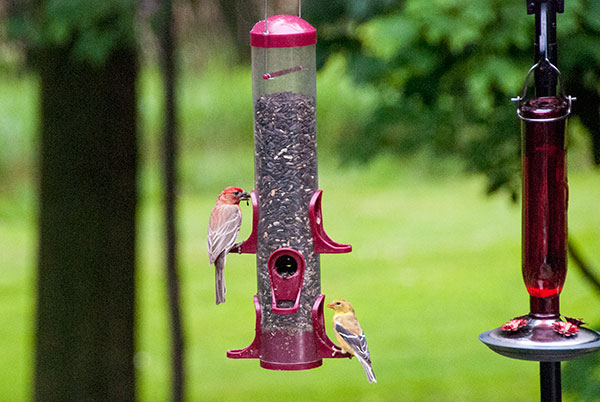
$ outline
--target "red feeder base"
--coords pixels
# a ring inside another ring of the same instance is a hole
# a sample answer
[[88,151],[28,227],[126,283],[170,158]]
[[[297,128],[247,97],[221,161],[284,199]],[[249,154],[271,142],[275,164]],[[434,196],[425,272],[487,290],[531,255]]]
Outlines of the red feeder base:
[[312,316],[313,331],[290,333],[282,331],[272,332],[263,332],[261,327],[262,317],[261,304],[255,294],[254,301],[256,314],[255,337],[251,344],[246,348],[227,351],[227,357],[235,359],[248,358],[259,358],[261,367],[273,370],[284,370],[289,371],[310,369],[322,366],[322,358],[350,358],[350,354],[343,354],[338,351],[342,348],[336,346],[328,337],[325,331],[324,320],[324,303],[325,295],[320,295],[313,304]]

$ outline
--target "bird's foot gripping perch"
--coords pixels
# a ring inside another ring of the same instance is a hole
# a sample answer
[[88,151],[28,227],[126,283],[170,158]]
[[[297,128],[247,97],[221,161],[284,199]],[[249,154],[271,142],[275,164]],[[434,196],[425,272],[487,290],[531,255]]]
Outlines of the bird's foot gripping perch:
[[242,254],[242,251],[240,246],[244,243],[242,242],[236,242],[232,247],[229,252],[237,252],[238,254]]
[[[332,352],[331,356],[334,357],[335,357],[335,355],[339,353],[340,354],[346,354],[347,352],[340,348],[339,350],[335,345],[333,346],[332,347]],[[349,357],[351,358],[351,354]]]

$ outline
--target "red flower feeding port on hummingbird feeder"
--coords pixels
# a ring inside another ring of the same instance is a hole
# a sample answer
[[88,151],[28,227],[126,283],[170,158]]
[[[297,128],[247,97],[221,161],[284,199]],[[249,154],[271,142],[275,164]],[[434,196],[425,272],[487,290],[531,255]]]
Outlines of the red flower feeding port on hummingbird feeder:
[[326,335],[323,315],[324,299],[320,287],[320,253],[346,253],[351,251],[351,246],[334,242],[324,231],[321,204],[322,191],[318,189],[316,141],[316,29],[298,16],[275,15],[257,23],[251,31],[254,120],[255,162],[255,189],[251,194],[253,209],[253,233],[237,250],[242,253],[256,253],[257,267],[257,294],[253,297],[256,316],[254,340],[247,348],[227,351],[228,358],[259,358],[261,367],[276,370],[303,370],[321,366],[323,358],[350,357],[334,351],[338,349]]
[[[527,74],[522,95],[514,99],[517,103],[517,114],[521,120],[522,132],[522,272],[526,289],[530,296],[530,314],[517,317],[498,328],[480,334],[479,339],[495,352],[511,358],[540,362],[541,401],[561,401],[560,361],[575,359],[596,351],[600,348],[600,333],[581,327],[582,320],[567,318],[566,322],[561,320],[559,308],[559,297],[565,281],[567,266],[567,206],[568,196],[565,136],[566,121],[571,111],[572,97],[563,94],[559,79],[560,73],[556,66],[556,14],[563,12],[564,0],[529,0],[527,4],[527,12],[536,16],[536,62]],[[525,99],[530,75],[534,73],[536,98],[529,100]],[[557,84],[560,89],[557,96]]]

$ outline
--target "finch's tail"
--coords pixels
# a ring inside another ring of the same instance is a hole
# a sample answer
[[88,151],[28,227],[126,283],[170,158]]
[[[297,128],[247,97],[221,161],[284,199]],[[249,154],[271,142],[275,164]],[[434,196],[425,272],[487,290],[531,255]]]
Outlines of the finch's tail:
[[216,301],[216,305],[218,305],[225,302],[225,295],[226,291],[224,274],[225,264],[226,259],[225,255],[221,255],[216,259],[215,264],[215,283]]
[[377,381],[370,362],[365,361],[365,360],[356,354],[357,355],[355,355],[362,365],[365,372],[367,376],[369,383],[376,383]]

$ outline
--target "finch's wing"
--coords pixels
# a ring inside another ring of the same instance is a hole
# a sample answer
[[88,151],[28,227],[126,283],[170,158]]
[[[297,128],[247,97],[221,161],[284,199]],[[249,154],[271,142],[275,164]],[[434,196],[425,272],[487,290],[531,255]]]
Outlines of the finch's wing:
[[214,264],[215,260],[223,251],[228,252],[235,243],[240,230],[242,217],[239,207],[236,205],[223,204],[214,208],[211,214],[209,223],[207,239],[208,245],[208,252],[210,265]]
[[345,340],[348,344],[355,352],[359,356],[369,363],[371,362],[370,358],[370,354],[364,333],[361,331],[357,331],[352,328],[345,327],[342,323],[336,322],[335,329],[343,340]]

